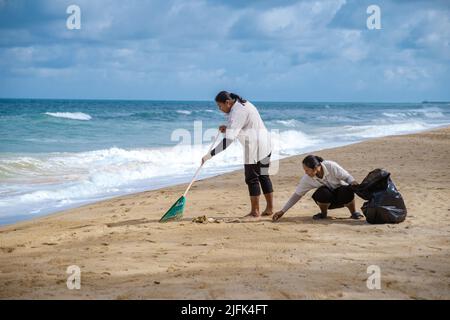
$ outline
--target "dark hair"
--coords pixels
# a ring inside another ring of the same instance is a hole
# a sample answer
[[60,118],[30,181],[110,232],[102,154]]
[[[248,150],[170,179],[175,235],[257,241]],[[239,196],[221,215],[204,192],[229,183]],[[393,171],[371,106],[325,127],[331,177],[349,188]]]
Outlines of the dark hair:
[[313,155],[309,155],[305,157],[302,162],[305,166],[311,169],[314,169],[321,164],[324,160],[324,159],[318,156]]
[[236,100],[243,104],[247,102],[248,101],[244,99],[238,95],[233,93],[230,93],[226,91],[221,91],[216,95],[215,100],[217,102],[225,103],[228,100]]

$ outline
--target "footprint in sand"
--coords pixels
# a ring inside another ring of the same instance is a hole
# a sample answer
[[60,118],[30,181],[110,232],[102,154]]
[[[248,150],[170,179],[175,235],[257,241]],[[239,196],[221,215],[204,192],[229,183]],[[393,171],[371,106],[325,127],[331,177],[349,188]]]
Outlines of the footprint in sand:
[[43,245],[52,246],[57,245],[57,243],[45,242],[41,244]]
[[7,253],[12,253],[15,249],[16,248],[8,247],[4,247],[0,248],[1,251],[2,249],[2,252]]
[[291,299],[290,295],[286,292],[284,291],[279,291],[279,292],[282,296],[284,299]]

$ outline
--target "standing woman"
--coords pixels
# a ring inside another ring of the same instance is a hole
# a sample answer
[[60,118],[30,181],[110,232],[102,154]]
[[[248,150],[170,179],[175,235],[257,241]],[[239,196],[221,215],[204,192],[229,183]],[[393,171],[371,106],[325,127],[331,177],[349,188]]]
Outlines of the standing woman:
[[351,219],[359,219],[364,216],[355,210],[355,205],[354,194],[352,186],[358,184],[352,176],[336,162],[322,159],[321,157],[313,155],[308,155],[302,162],[305,174],[301,179],[295,191],[284,207],[273,216],[273,221],[277,221],[296,203],[309,191],[313,189],[317,189],[312,196],[313,199],[319,207],[321,212],[313,216],[314,219],[322,219],[327,218],[328,210],[338,208],[347,207],[351,214]]
[[260,217],[259,200],[262,188],[266,202],[266,208],[262,213],[263,216],[269,216],[273,214],[273,190],[268,171],[270,166],[271,146],[270,136],[263,122],[257,109],[253,104],[236,94],[222,91],[217,94],[215,100],[220,110],[228,115],[228,124],[220,126],[219,130],[225,134],[225,138],[210,153],[205,155],[202,159],[203,163],[227,148],[237,137],[244,149],[244,157],[245,181],[248,187],[251,205],[251,210],[247,217]]

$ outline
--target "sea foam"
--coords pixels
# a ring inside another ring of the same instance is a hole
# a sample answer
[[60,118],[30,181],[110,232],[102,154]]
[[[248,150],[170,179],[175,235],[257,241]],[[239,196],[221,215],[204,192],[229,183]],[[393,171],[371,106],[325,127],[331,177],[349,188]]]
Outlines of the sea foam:
[[80,112],[58,112],[54,113],[50,112],[46,112],[45,114],[52,117],[69,119],[74,120],[78,120],[87,121],[92,119],[92,117],[88,114]]

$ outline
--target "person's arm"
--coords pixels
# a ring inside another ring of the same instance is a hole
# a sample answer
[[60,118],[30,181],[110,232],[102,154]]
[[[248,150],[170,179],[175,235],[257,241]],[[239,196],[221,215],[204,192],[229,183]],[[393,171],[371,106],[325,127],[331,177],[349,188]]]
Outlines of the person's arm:
[[233,143],[234,140],[228,139],[229,138],[224,138],[221,143],[218,144],[210,153],[211,157],[212,157],[218,154],[224,150]]
[[242,129],[245,125],[248,119],[248,112],[242,109],[234,109],[230,115],[226,129],[225,134],[225,138],[234,141],[237,137]]
[[272,221],[276,221],[279,219],[294,205],[303,197],[294,192],[286,203],[281,210],[275,213],[272,219],[274,220]]
[[205,155],[202,159],[202,163],[210,159],[224,150],[230,145],[232,144],[237,137],[240,131],[241,131],[247,120],[248,114],[240,110],[236,110],[229,119],[228,124],[226,127],[225,136],[221,143],[218,144],[210,153]]
[[279,219],[293,206],[310,190],[313,188],[306,180],[307,178],[303,177],[300,182],[295,191],[280,211],[276,212],[273,217],[273,221],[277,221]]
[[202,158],[202,164],[227,148],[233,141],[233,140],[225,138],[224,138],[221,143],[218,144],[218,145]]
[[285,213],[293,206],[302,198],[302,196],[294,192],[286,203],[281,210],[283,213],[283,214]]

